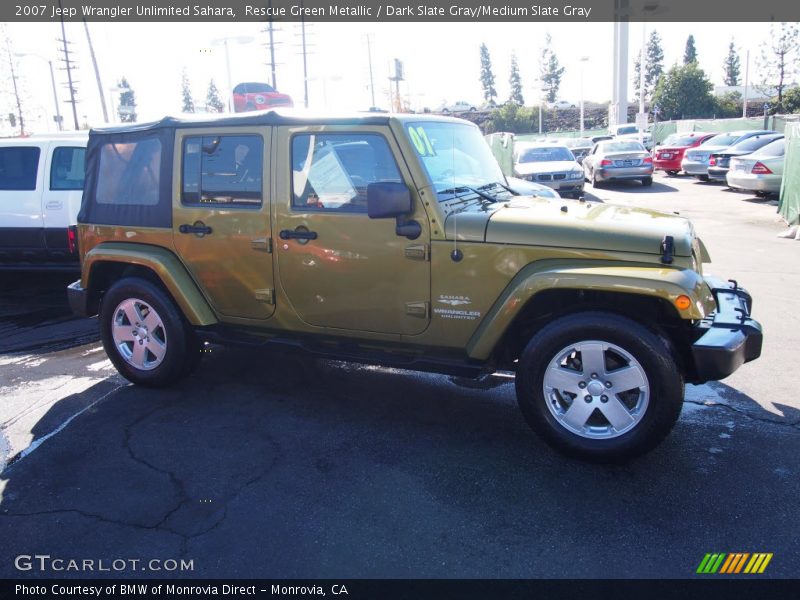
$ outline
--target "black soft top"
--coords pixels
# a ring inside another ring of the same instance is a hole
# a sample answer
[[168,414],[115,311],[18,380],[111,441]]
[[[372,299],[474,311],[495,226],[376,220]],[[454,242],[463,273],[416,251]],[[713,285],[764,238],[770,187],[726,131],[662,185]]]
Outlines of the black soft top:
[[203,114],[196,117],[165,117],[157,121],[91,129],[90,135],[111,135],[153,131],[164,129],[202,128],[220,126],[264,126],[330,124],[345,125],[387,125],[391,117],[387,114],[368,113],[333,116],[319,115],[297,111],[264,110],[244,113],[213,116],[209,114]]

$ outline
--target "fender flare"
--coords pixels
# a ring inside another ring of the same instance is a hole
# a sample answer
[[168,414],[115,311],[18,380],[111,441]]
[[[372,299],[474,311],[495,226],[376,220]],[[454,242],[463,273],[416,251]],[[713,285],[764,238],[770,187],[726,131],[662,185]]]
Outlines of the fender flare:
[[525,305],[537,294],[551,289],[574,290],[591,290],[647,296],[664,300],[674,307],[674,300],[681,295],[688,295],[692,302],[688,309],[680,310],[675,306],[676,313],[684,320],[699,320],[716,308],[713,295],[700,274],[693,270],[632,263],[620,263],[546,260],[529,264],[516,275],[496,301],[470,339],[466,347],[469,358],[480,360],[488,360],[494,349]]
[[145,267],[154,272],[172,296],[187,319],[193,326],[203,326],[212,325],[218,322],[214,312],[187,270],[175,254],[165,248],[158,246],[136,243],[104,242],[92,248],[83,259],[83,274],[82,287],[90,290],[92,269],[96,264],[108,262]]

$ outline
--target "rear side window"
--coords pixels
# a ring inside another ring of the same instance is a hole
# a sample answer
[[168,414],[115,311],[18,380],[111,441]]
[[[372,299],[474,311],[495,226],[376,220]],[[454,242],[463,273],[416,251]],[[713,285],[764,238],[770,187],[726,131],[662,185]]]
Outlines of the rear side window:
[[0,190],[31,191],[36,189],[36,182],[40,152],[39,147],[6,147],[0,149]]
[[223,135],[219,136],[186,137],[183,141],[182,201],[184,205],[257,207],[261,205],[262,199],[263,167],[263,139],[256,135]]
[[766,137],[754,136],[738,143],[731,147],[731,151],[739,151],[752,152],[770,143],[776,139],[772,137]]
[[96,198],[98,204],[150,206],[158,204],[161,160],[161,141],[154,137],[126,143],[106,143],[101,147]]
[[82,147],[59,147],[54,150],[52,159],[50,175],[50,190],[82,190],[84,185],[85,171],[85,156],[86,150]]

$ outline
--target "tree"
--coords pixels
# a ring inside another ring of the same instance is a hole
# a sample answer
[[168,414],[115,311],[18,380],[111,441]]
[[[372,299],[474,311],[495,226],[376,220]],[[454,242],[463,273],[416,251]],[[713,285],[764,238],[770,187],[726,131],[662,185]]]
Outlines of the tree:
[[690,34],[687,39],[684,53],[683,62],[685,65],[694,62],[698,62],[697,53],[695,45],[695,40],[694,36]]
[[653,103],[659,106],[661,116],[664,120],[687,118],[704,118],[713,116],[716,108],[716,102],[711,93],[713,86],[703,71],[695,61],[689,64],[673,66],[660,80],[653,95]]
[[520,106],[524,105],[524,98],[522,92],[522,84],[516,54],[512,52],[511,59],[511,63],[509,80],[510,92],[509,101]]
[[131,87],[124,75],[116,85],[123,90],[120,94],[118,108],[117,110],[120,122],[127,123],[133,123],[137,121],[135,92]]
[[732,39],[729,45],[728,53],[723,63],[724,77],[724,83],[728,86],[738,86],[740,81],[740,59],[736,50],[735,45]]
[[762,77],[762,88],[773,88],[777,93],[777,101],[775,105],[776,112],[782,112],[784,108],[783,95],[789,81],[796,72],[796,62],[793,55],[798,51],[798,24],[781,22],[777,33],[771,24],[769,40],[762,43],[759,67]]
[[800,113],[800,85],[787,90],[783,97],[784,111],[787,113]]
[[181,90],[182,96],[182,112],[187,113],[195,113],[195,107],[191,92],[189,79],[185,67],[182,72]]
[[542,50],[540,60],[540,80],[543,88],[546,92],[546,98],[548,102],[553,102],[557,99],[561,81],[565,68],[561,66],[552,48],[552,40],[551,35],[547,32],[545,40],[545,45]]
[[[664,56],[660,37],[657,31],[653,30],[650,34],[645,50],[645,58],[646,62],[644,78],[644,92],[646,102],[651,100],[654,91],[664,71],[663,64]],[[640,54],[637,54],[634,64],[634,80],[635,98],[639,100],[640,76]]]
[[209,112],[215,112],[222,113],[225,109],[225,104],[220,97],[218,89],[212,77],[209,83],[206,99],[206,107]]
[[492,104],[497,94],[495,87],[495,77],[492,70],[490,55],[486,45],[483,42],[480,47],[480,78],[484,99]]
[[724,94],[716,99],[717,106],[715,110],[715,116],[718,118],[732,118],[741,116],[742,112],[742,95],[736,91],[732,91]]

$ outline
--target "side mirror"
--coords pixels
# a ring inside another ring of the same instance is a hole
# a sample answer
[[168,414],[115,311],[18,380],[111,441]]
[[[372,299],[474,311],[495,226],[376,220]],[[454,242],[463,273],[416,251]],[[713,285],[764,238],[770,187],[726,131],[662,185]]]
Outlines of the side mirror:
[[368,184],[367,191],[367,210],[369,218],[375,219],[386,218],[395,218],[412,212],[413,204],[410,190],[404,183],[396,182],[377,182]]

